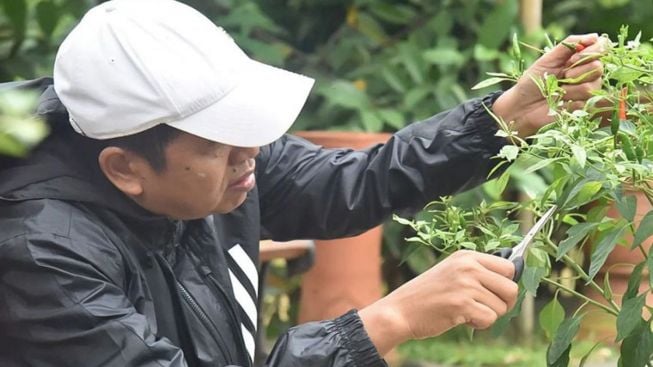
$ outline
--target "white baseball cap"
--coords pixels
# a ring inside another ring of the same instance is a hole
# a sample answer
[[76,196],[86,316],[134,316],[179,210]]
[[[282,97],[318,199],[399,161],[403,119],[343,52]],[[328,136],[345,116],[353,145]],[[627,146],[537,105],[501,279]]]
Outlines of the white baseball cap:
[[165,124],[206,139],[235,146],[250,147],[266,145],[283,135],[294,121],[302,108],[313,84],[313,79],[252,60],[239,48],[227,33],[191,7],[172,0],[111,0],[91,9],[65,39],[57,53],[54,69],[54,84],[56,92],[69,113],[71,124],[78,133],[97,139],[107,139],[135,134],[161,124]]

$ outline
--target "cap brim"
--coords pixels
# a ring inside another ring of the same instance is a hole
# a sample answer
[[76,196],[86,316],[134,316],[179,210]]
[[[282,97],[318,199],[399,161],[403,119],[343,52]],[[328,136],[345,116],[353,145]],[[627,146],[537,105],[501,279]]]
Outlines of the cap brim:
[[253,147],[266,145],[280,138],[292,125],[305,103],[314,82],[311,78],[261,63],[250,59],[251,62],[243,79],[225,96],[212,105],[183,119],[167,124],[178,129],[209,140],[240,147]]

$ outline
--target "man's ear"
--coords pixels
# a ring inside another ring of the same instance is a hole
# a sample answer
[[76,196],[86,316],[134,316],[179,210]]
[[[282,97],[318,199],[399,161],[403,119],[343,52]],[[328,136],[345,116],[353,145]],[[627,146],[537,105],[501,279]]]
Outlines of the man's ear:
[[143,192],[143,182],[144,178],[141,171],[145,169],[143,160],[134,154],[120,147],[111,146],[103,149],[98,156],[98,162],[102,171],[107,178],[114,186],[127,195],[133,197],[140,196]]

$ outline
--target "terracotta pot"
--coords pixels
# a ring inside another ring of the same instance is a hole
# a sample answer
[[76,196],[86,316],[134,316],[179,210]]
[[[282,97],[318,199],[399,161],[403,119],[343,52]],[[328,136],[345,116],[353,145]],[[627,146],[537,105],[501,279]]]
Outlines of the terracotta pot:
[[[630,247],[617,245],[609,256],[594,280],[602,287],[606,275],[609,271],[609,278],[614,300],[617,304],[621,304],[622,295],[626,292],[629,278],[634,266],[642,262],[645,258],[639,249],[631,250]],[[584,335],[596,339],[600,339],[606,342],[613,342],[616,336],[616,319],[612,316],[597,308],[591,307],[589,312],[584,318],[582,331]],[[638,228],[644,216],[653,209],[643,192],[630,191],[625,194],[636,196],[636,213],[634,219],[635,228]],[[589,287],[585,287],[583,293],[589,297],[602,303],[607,303],[600,294]],[[640,293],[648,288],[648,270],[644,267],[640,289]],[[621,216],[616,206],[611,206],[606,214],[614,219]],[[642,245],[647,252],[653,243],[653,236],[644,241]],[[629,233],[625,238],[625,243],[632,244],[633,236]],[[653,295],[648,295],[647,304],[653,304]]]
[[[353,308],[359,309],[382,297],[381,253],[382,228],[380,226],[354,237],[332,240],[316,241],[315,265],[303,276],[299,315],[299,322],[329,319],[340,315]],[[317,144],[329,148],[343,148],[362,149],[380,143],[384,143],[390,138],[391,134],[375,134],[335,131],[302,131],[295,134]]]

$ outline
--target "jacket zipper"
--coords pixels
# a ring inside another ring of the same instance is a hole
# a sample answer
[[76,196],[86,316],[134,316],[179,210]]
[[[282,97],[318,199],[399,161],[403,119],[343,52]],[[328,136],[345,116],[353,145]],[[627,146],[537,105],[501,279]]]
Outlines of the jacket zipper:
[[178,281],[176,283],[179,291],[183,298],[184,298],[191,308],[205,325],[207,329],[216,343],[219,349],[223,356],[227,356],[230,361],[234,360],[230,352],[225,348],[224,344],[224,339],[222,335],[218,329],[205,312],[197,303],[184,286]]
[[213,273],[208,266],[203,266],[194,259],[193,256],[188,256],[195,264],[197,271],[205,277],[203,278],[210,280],[210,282],[222,297],[233,322],[231,326],[233,331],[237,336],[238,343],[242,351],[248,355],[246,359],[249,367],[253,366],[253,361],[249,357],[240,329],[238,323],[240,322],[233,304],[228,296],[226,291],[213,275]]
[[[221,295],[226,301],[230,313],[233,320],[237,323],[239,322],[239,318],[236,313],[231,302],[230,303],[229,298],[225,290],[219,282],[215,278],[212,273],[206,274],[207,278],[211,281],[218,290]],[[239,344],[241,348],[244,352],[248,354],[247,349],[244,342],[243,335],[239,338]],[[250,367],[253,365],[253,361],[248,356],[247,360]],[[237,330],[238,335],[240,335],[241,331]]]

